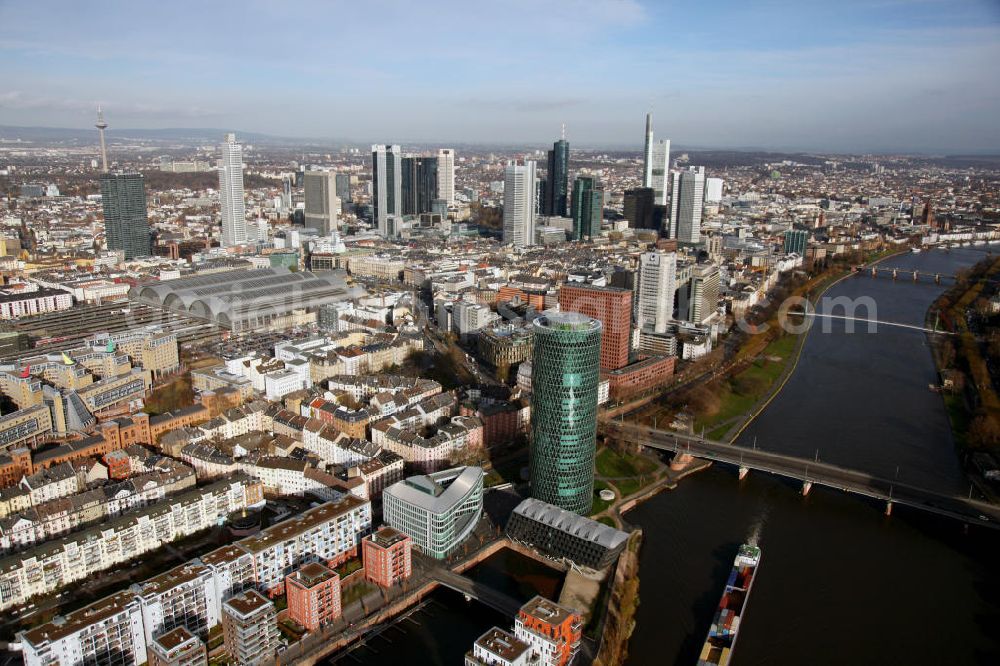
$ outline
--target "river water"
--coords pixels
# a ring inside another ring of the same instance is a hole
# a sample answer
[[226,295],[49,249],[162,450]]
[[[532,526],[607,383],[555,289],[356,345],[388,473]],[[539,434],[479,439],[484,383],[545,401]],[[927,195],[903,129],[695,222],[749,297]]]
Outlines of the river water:
[[[818,487],[802,498],[799,485],[755,472],[740,482],[734,470],[718,466],[682,481],[677,490],[660,494],[627,515],[630,522],[643,526],[646,539],[640,562],[640,604],[629,664],[695,664],[738,545],[756,532],[764,554],[733,658],[733,664],[1000,664],[1000,532],[963,528],[959,523],[897,506],[887,519],[880,503]],[[798,366],[782,392],[741,436],[737,443],[822,460],[954,494],[968,491],[954,448],[942,399],[927,388],[937,378],[924,332],[882,325],[872,334],[861,324],[849,335],[846,321],[830,320],[826,333],[818,322],[807,338]],[[876,311],[867,316],[888,322],[922,325],[929,305],[944,288],[932,284],[854,276],[834,286],[826,296],[874,299]],[[886,260],[885,265],[949,274],[984,257],[983,247],[906,255]]]

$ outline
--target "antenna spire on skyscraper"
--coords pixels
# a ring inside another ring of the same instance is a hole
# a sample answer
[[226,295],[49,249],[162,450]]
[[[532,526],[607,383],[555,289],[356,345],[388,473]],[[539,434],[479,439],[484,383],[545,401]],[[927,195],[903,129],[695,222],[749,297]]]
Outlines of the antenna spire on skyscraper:
[[565,141],[566,135],[566,127],[565,123],[562,123],[561,128],[561,139]]
[[100,147],[102,163],[102,173],[108,173],[108,165],[105,138],[105,130],[108,126],[104,118],[101,106],[99,104],[97,112],[97,121],[94,126],[99,130],[100,142]]

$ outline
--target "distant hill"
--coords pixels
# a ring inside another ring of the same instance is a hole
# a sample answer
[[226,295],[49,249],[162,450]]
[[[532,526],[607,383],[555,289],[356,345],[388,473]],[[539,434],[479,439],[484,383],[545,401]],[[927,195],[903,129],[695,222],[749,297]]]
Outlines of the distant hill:
[[[220,143],[225,134],[234,130],[207,128],[122,129],[110,128],[107,132],[107,140],[112,143],[132,141],[174,143]],[[97,130],[93,128],[82,129],[49,127],[24,127],[0,125],[0,140],[44,143],[91,144],[95,142]],[[319,140],[283,137],[273,135],[235,130],[237,136],[241,142],[265,145],[306,145],[318,143]],[[320,141],[325,145],[334,145],[341,142],[333,140]]]

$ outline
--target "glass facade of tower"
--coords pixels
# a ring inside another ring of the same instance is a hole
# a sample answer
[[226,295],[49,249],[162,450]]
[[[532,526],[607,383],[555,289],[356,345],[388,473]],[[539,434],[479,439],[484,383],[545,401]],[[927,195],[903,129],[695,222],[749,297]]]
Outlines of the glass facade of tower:
[[554,216],[567,216],[568,210],[568,183],[569,143],[565,139],[554,142],[552,150],[548,151],[548,157],[545,198],[542,210],[545,215]]
[[112,251],[123,251],[125,259],[150,255],[150,229],[147,216],[147,208],[143,175],[135,173],[117,174],[106,173],[101,175],[100,181],[107,248]]
[[575,178],[572,198],[573,240],[581,240],[587,238],[599,237],[603,213],[603,191],[599,190],[593,177],[585,176]]
[[533,322],[534,340],[532,382],[532,437],[530,461],[532,496],[577,514],[588,514],[592,506],[595,456],[600,354],[602,327],[600,322],[578,313],[547,312]]

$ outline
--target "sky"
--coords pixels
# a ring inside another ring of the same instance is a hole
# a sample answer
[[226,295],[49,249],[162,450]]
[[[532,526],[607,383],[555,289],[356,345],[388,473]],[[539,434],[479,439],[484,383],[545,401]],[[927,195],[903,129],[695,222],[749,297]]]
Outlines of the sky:
[[1000,0],[716,0],[712,2],[624,0],[327,0],[90,1],[0,0],[0,125],[90,128],[100,103],[112,128],[202,127],[357,142],[539,145],[558,139],[562,123],[572,146],[641,147],[645,112],[652,111],[657,138],[670,138],[677,147],[916,153],[1000,153]]

